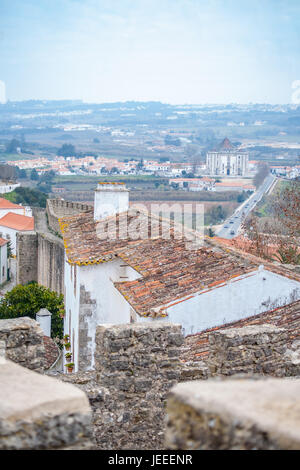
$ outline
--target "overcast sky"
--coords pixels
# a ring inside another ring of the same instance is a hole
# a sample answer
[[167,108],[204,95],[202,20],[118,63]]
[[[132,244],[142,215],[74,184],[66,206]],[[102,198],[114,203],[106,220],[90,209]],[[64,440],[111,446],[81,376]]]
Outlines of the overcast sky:
[[25,0],[0,0],[0,80],[5,81],[7,98],[11,100],[40,99],[80,99],[91,102],[104,102],[134,100],[153,100],[168,103],[259,103],[289,103],[293,92],[292,83],[300,78],[300,0]]

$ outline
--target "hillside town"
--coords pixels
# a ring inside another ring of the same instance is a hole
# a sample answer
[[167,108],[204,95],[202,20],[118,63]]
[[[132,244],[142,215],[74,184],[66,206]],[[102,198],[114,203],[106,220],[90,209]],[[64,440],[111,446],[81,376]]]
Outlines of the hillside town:
[[[21,458],[23,466],[33,454],[18,451],[45,451],[62,465],[70,466],[71,458],[96,456],[99,467],[120,465],[148,470],[167,465],[201,468],[205,454],[213,464],[224,464],[225,451],[238,450],[233,459],[243,465],[249,453],[260,460],[264,451],[300,451],[300,83],[300,3],[293,0],[276,1],[122,0],[69,0],[29,2],[1,0],[0,5],[0,287],[0,450]],[[279,455],[268,453],[268,462]]]

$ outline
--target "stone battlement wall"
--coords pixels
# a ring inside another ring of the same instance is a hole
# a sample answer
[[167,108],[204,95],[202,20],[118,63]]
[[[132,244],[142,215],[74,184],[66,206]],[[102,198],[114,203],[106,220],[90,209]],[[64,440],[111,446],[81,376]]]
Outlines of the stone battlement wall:
[[45,348],[43,340],[44,332],[36,321],[28,317],[23,317],[19,318],[0,320],[0,341],[5,343],[5,352],[6,358],[27,368],[41,372],[44,368],[46,364],[45,352]]
[[207,362],[210,376],[228,376],[238,374],[258,374],[279,377],[300,376],[300,356],[296,351],[300,352],[297,346],[297,341],[288,348],[289,340],[289,335],[287,329],[283,328],[279,328],[268,324],[249,326],[224,330],[217,330],[209,334],[210,353]]
[[164,413],[164,403],[170,387],[180,380],[180,347],[183,341],[180,325],[161,322],[154,322],[150,324],[105,325],[97,327],[96,340],[96,355],[95,353],[97,383],[103,387],[102,400],[99,404],[95,422],[95,436],[98,448],[105,449],[162,449],[164,431],[163,427]]
[[180,355],[180,349],[183,339],[180,325],[156,321],[150,324],[143,324],[103,325],[97,327],[95,357],[97,370],[60,376],[60,380],[73,383],[87,394],[93,411],[93,426],[95,443],[98,449],[163,449],[165,407],[168,391],[173,385],[181,380],[182,365],[179,359]]
[[93,209],[93,206],[76,202],[72,202],[59,199],[47,199],[46,212],[48,220],[49,227],[56,233],[60,233],[60,228],[59,224],[58,219],[62,217],[66,217],[74,215]]

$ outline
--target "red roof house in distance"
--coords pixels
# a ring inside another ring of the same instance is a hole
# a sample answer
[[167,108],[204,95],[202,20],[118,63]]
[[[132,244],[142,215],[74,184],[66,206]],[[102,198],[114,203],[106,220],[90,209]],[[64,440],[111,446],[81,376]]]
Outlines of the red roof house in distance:
[[22,231],[30,231],[34,230],[34,217],[30,217],[23,215],[17,214],[12,212],[8,212],[5,216],[0,219],[0,236],[6,239],[11,241],[11,247],[13,254],[16,254],[16,236],[17,232]]
[[0,218],[4,217],[8,212],[10,212],[15,213],[21,215],[25,215],[25,207],[22,206],[14,203],[4,198],[0,198]]

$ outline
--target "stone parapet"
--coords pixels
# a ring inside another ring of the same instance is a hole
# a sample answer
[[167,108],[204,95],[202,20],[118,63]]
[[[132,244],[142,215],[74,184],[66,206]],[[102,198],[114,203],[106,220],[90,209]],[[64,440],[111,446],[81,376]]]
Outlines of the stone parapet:
[[101,388],[94,398],[97,409],[94,414],[94,425],[97,447],[101,449],[163,449],[165,401],[167,393],[172,385],[179,381],[181,376],[180,347],[184,343],[180,325],[176,325],[159,321],[150,323],[119,325],[105,325],[97,327],[95,359],[96,363],[96,381]]
[[269,378],[260,380],[234,379],[198,381],[188,382],[176,385],[171,391],[168,399],[167,410],[167,427],[165,445],[165,449],[204,450],[300,450],[300,379],[289,379]]
[[[280,328],[267,324],[262,325],[248,326],[240,328],[234,328],[223,330],[217,330],[209,334],[209,342],[210,352],[207,364],[209,368],[211,376],[220,375],[228,376],[241,373],[254,374],[262,374],[281,377],[286,375],[289,361],[285,355],[288,336],[286,329]],[[294,373],[291,375],[298,375]]]
[[6,358],[27,368],[42,372],[46,364],[44,341],[43,342],[44,333],[39,324],[34,320],[28,317],[21,317],[13,319],[0,320],[0,341],[5,342],[6,352]]
[[0,363],[0,450],[78,449],[89,449],[94,448],[91,439],[92,434],[91,427],[91,411],[87,398],[84,393],[77,388],[69,384],[65,384],[53,378],[38,374],[7,360]]

